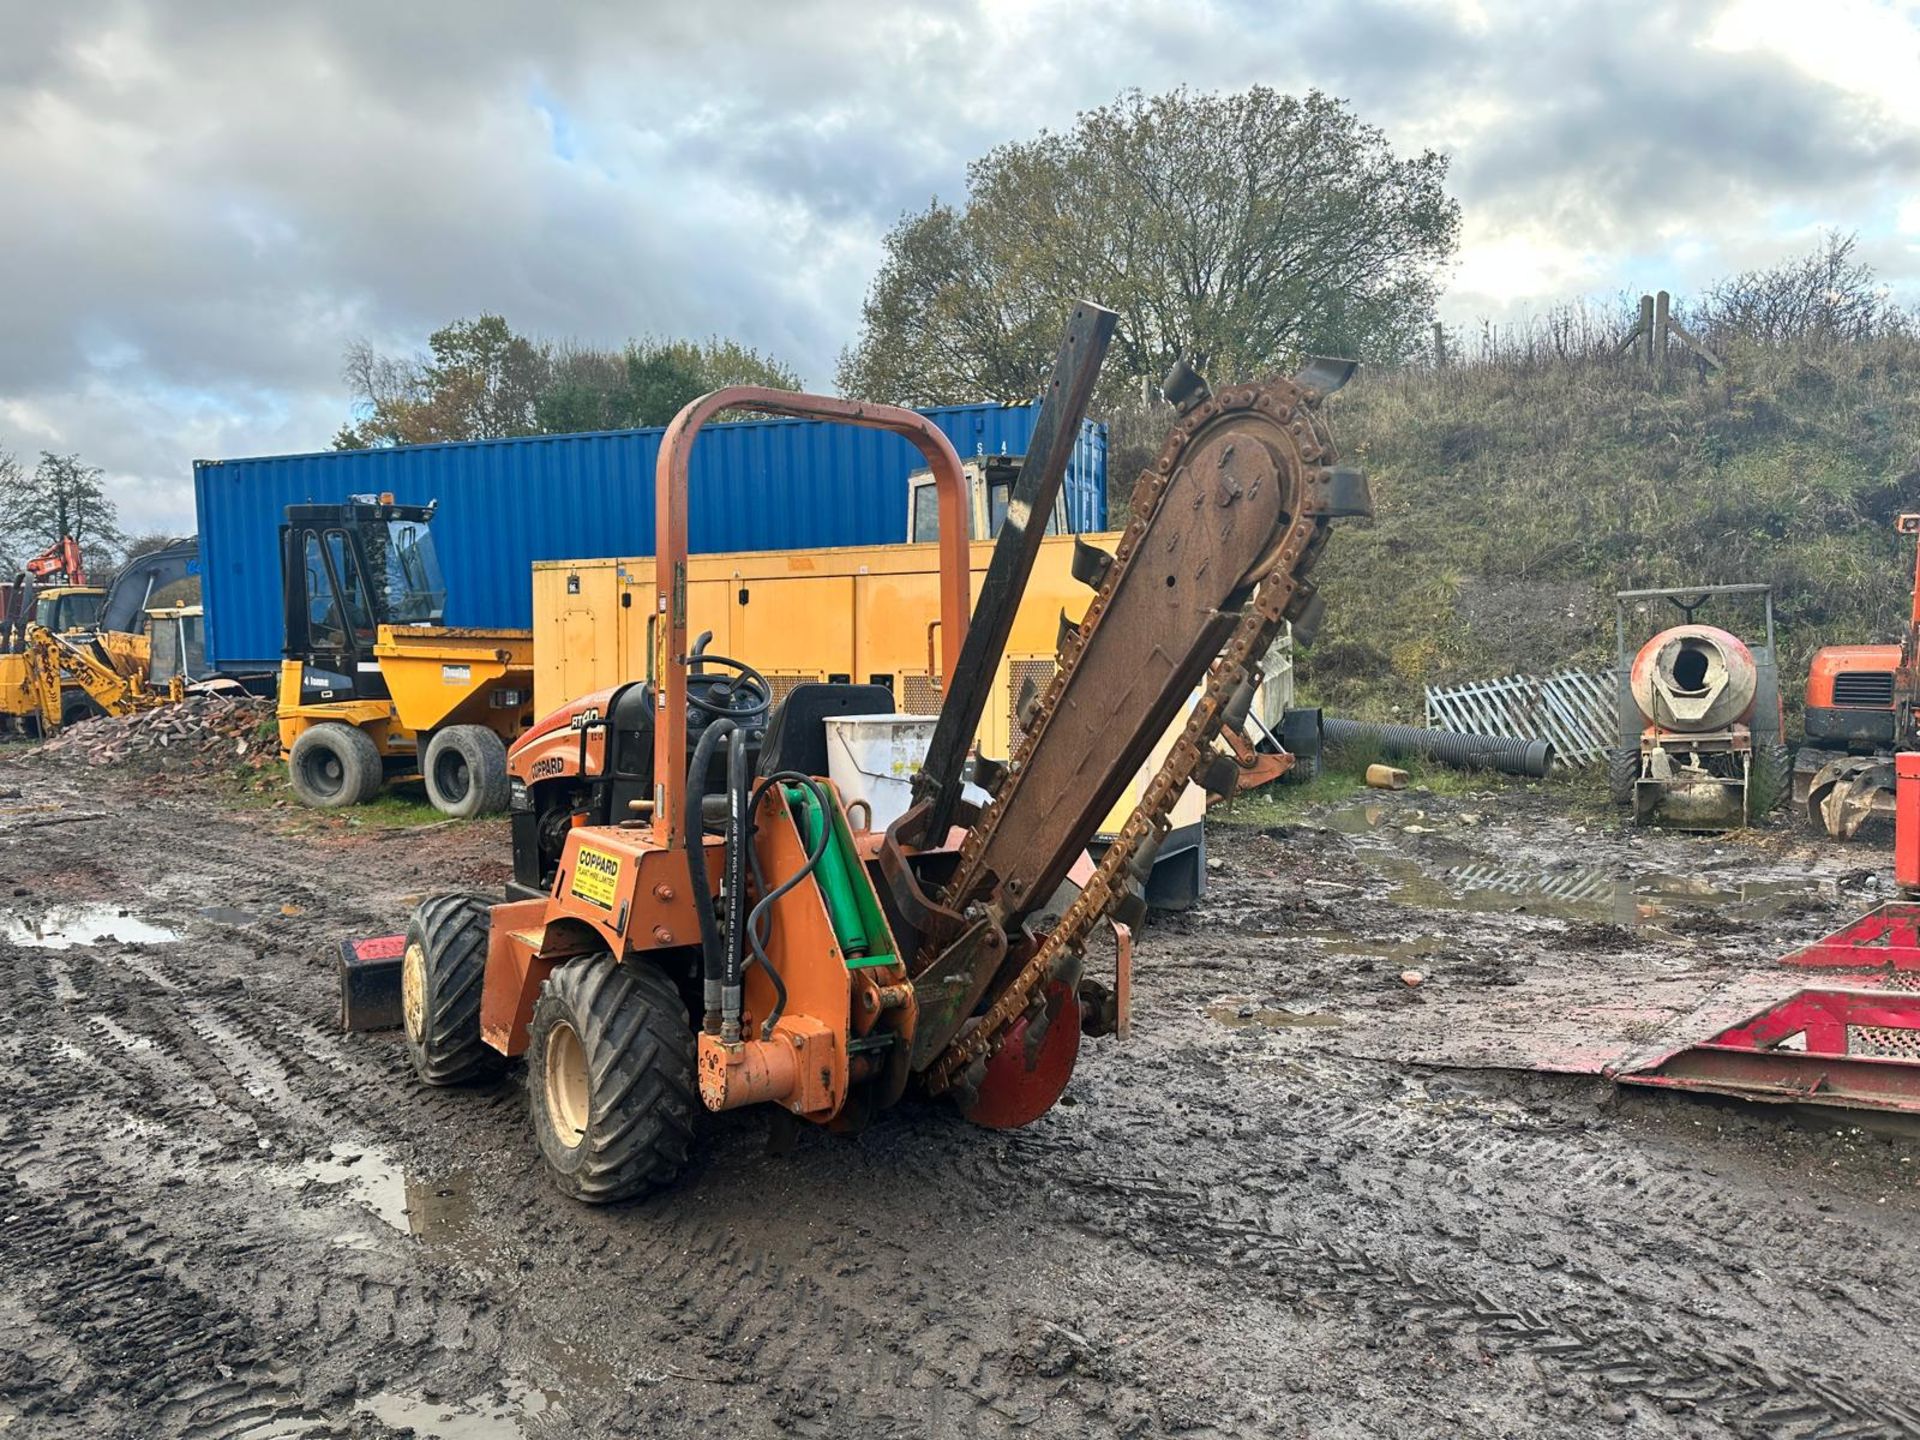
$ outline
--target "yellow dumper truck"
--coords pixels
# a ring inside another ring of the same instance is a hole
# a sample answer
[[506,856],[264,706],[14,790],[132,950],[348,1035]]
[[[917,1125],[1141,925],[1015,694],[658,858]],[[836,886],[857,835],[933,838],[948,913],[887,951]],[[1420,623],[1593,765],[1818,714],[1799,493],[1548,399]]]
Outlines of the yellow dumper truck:
[[533,723],[532,636],[528,631],[454,628],[443,625],[446,591],[430,528],[434,506],[402,505],[385,495],[352,497],[345,504],[290,505],[280,531],[286,638],[276,713],[291,786],[304,804],[328,809],[372,800],[389,778],[418,772],[435,809],[462,818],[504,810],[509,800],[505,746]]

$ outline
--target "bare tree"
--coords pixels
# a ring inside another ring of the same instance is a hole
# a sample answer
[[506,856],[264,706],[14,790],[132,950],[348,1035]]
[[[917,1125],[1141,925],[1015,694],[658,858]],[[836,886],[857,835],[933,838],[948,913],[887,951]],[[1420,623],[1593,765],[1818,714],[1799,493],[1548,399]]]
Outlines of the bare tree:
[[1907,325],[1907,318],[1870,266],[1857,256],[1858,235],[1831,231],[1809,252],[1766,268],[1749,270],[1719,281],[1688,307],[1693,324],[1712,344],[1738,340],[1764,344],[1799,342],[1841,342],[1862,339]]
[[105,492],[103,470],[83,464],[77,456],[43,452],[39,464],[29,473],[9,455],[0,455],[0,514],[6,515],[10,549],[19,552],[9,556],[9,572],[48,545],[68,535],[80,543],[98,568],[108,568],[112,551],[124,541],[117,524],[117,508]]

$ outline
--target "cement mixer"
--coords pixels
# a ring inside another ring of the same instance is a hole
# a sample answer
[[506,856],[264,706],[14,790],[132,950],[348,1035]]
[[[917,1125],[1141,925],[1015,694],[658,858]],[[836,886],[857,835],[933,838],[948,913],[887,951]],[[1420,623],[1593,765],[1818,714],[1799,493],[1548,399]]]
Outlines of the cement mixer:
[[[1787,793],[1788,766],[1779,696],[1771,587],[1762,583],[1619,592],[1616,597],[1621,734],[1610,769],[1610,789],[1615,803],[1630,807],[1636,823],[1712,832],[1743,826],[1777,806]],[[1745,596],[1758,601],[1764,613],[1764,643],[1751,644],[1730,631],[1695,621],[1695,613],[1711,600]],[[1659,631],[1635,650],[1628,650],[1629,611],[1640,614],[1661,600],[1679,610],[1683,623]]]

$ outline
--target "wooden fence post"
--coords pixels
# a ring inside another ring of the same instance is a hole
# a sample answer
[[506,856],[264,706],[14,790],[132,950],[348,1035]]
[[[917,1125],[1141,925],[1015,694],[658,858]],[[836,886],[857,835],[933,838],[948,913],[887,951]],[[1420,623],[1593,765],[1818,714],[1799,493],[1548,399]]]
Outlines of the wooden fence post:
[[1445,332],[1442,323],[1437,320],[1431,326],[1434,363],[1436,369],[1445,369],[1448,362]]
[[1643,295],[1640,300],[1640,313],[1637,334],[1641,361],[1646,368],[1652,370],[1654,361],[1654,319],[1655,301],[1652,295]]
[[1657,293],[1654,326],[1654,359],[1660,374],[1664,376],[1671,370],[1671,358],[1669,353],[1670,293],[1662,289]]

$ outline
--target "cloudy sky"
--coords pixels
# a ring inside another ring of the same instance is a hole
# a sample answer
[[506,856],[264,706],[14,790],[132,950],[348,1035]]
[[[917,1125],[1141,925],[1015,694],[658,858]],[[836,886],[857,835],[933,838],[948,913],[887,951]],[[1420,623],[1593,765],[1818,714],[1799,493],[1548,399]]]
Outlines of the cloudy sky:
[[828,387],[891,221],[934,196],[961,198],[965,163],[995,143],[1059,127],[1125,88],[1319,88],[1349,100],[1403,149],[1437,146],[1453,154],[1464,241],[1442,308],[1450,324],[1517,316],[1572,295],[1690,285],[1807,247],[1825,226],[1860,231],[1866,255],[1904,298],[1920,299],[1920,6],[1865,0],[1523,0],[1102,0],[1098,3],[601,0],[0,0],[0,450],[72,450],[109,471],[129,530],[192,528],[191,459],[323,448],[347,411],[340,354],[354,337],[409,351],[446,319],[494,309],[523,331],[615,345],[633,334],[731,334],[792,362],[816,388]]

